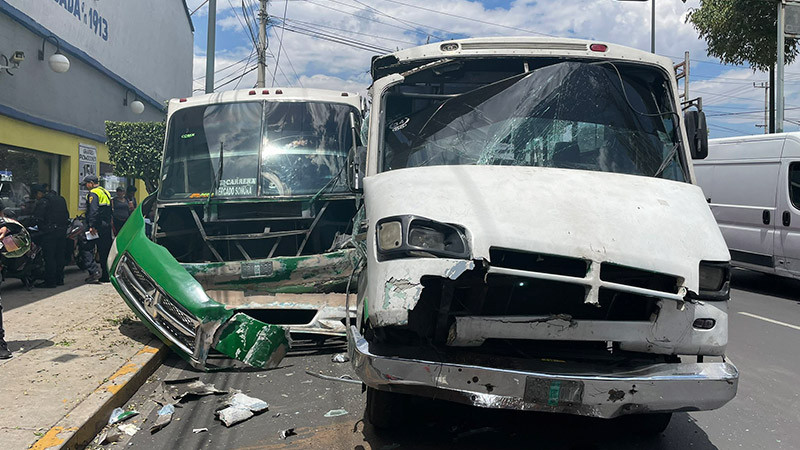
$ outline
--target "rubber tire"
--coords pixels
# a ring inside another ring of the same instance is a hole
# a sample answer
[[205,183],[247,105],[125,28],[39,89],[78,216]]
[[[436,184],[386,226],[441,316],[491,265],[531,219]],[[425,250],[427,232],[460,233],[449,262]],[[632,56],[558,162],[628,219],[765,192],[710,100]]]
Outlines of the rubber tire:
[[628,432],[641,436],[655,436],[664,432],[668,426],[672,417],[672,413],[650,413],[648,414],[637,414],[626,416],[619,418],[620,424],[624,426]]
[[389,430],[395,428],[404,423],[408,401],[405,395],[380,390],[367,386],[366,397],[365,419],[375,428],[382,430]]

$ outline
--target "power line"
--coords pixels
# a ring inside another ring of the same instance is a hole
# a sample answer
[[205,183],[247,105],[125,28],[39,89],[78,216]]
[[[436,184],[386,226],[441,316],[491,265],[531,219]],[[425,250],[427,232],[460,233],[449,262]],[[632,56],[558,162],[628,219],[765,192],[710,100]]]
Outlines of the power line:
[[195,13],[201,8],[207,4],[209,0],[204,0],[198,7],[189,14],[191,16]]
[[380,47],[360,41],[320,31],[302,27],[294,26],[290,26],[286,24],[282,24],[280,25],[274,25],[274,27],[281,28],[291,32],[302,34],[312,37],[349,46],[355,48],[367,51],[379,53],[388,53],[392,51],[386,48]]
[[294,19],[287,18],[286,20],[291,26],[291,23],[298,23],[302,25],[312,26],[348,33],[386,40],[404,44],[412,45],[416,45],[419,43],[410,41],[405,41],[388,37],[355,31],[343,29],[321,24]]
[[254,66],[240,75],[238,78],[234,78],[227,81],[219,85],[214,88],[215,91],[222,87],[235,81],[242,78],[249,73],[250,73],[257,69],[257,66]]
[[[285,27],[281,30],[281,34],[279,38],[279,47],[276,59],[275,68],[273,71],[273,87],[275,80],[275,76],[277,72],[281,54],[283,43],[283,39],[285,31]],[[287,14],[288,6],[288,1],[286,1],[284,6],[283,21],[285,24]],[[277,38],[277,32],[276,35]]]
[[383,0],[388,2],[419,9],[447,16],[484,24],[501,28],[544,36],[551,37],[557,37],[552,35],[551,35],[513,26],[509,26],[474,18],[459,15],[445,12],[417,5],[407,3],[396,0]]

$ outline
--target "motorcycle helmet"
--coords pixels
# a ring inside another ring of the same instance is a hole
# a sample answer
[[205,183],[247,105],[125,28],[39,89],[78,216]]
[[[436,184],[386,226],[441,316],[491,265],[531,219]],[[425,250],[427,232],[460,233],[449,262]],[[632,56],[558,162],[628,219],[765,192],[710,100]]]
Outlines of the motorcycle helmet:
[[0,256],[7,258],[17,258],[26,254],[31,249],[31,238],[26,228],[21,224],[15,220],[7,218],[0,218],[0,227],[4,227],[8,228],[8,233],[0,241]]

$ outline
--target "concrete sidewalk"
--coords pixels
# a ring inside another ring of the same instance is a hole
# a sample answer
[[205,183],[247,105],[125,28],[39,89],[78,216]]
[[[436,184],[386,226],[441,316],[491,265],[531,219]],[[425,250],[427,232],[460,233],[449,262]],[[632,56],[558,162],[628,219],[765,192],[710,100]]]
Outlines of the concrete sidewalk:
[[39,449],[66,447],[70,448],[92,438],[98,426],[103,426],[112,408],[123,404],[160,362],[166,352],[160,343],[135,317],[110,284],[86,285],[83,281],[86,274],[73,269],[67,273],[65,286],[54,289],[34,289],[28,292],[18,280],[9,280],[2,284],[3,321],[6,331],[6,338],[14,358],[0,362],[0,448],[7,450],[34,448]]

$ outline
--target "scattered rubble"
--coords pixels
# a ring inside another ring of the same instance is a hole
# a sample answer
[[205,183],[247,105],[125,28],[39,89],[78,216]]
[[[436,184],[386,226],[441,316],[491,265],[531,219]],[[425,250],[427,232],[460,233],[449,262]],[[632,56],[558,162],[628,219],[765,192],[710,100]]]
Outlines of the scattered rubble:
[[176,400],[181,400],[188,396],[203,396],[215,394],[226,394],[228,391],[218,389],[212,384],[206,384],[199,380],[199,377],[192,377],[192,378],[173,380],[165,380],[164,382],[166,386],[165,389],[170,397]]
[[158,412],[157,418],[155,422],[150,429],[151,434],[156,432],[162,429],[168,425],[172,421],[172,417],[175,411],[174,405],[168,404],[162,407]]
[[117,406],[112,412],[108,421],[108,425],[113,425],[113,424],[122,422],[126,420],[139,414],[139,412],[135,410],[129,410],[127,411]]
[[347,354],[348,353],[339,353],[332,356],[331,361],[335,363],[345,363],[351,360]]
[[244,421],[254,416],[255,413],[260,413],[268,410],[269,405],[262,400],[242,394],[240,391],[232,390],[231,395],[227,398],[223,404],[223,408],[217,410],[216,414],[221,421],[228,427]]
[[103,445],[108,444],[120,441],[122,437],[122,433],[117,427],[113,427],[103,432],[98,440],[99,445]]
[[137,433],[140,429],[139,427],[133,424],[125,424],[123,425],[119,425],[117,428],[129,436],[132,436]]
[[280,431],[279,434],[280,439],[284,439],[284,440],[291,436],[296,436],[297,434],[294,428],[288,428],[288,429]]
[[324,414],[324,417],[335,417],[342,416],[348,414],[347,410],[341,409],[333,409],[335,410],[331,410]]

